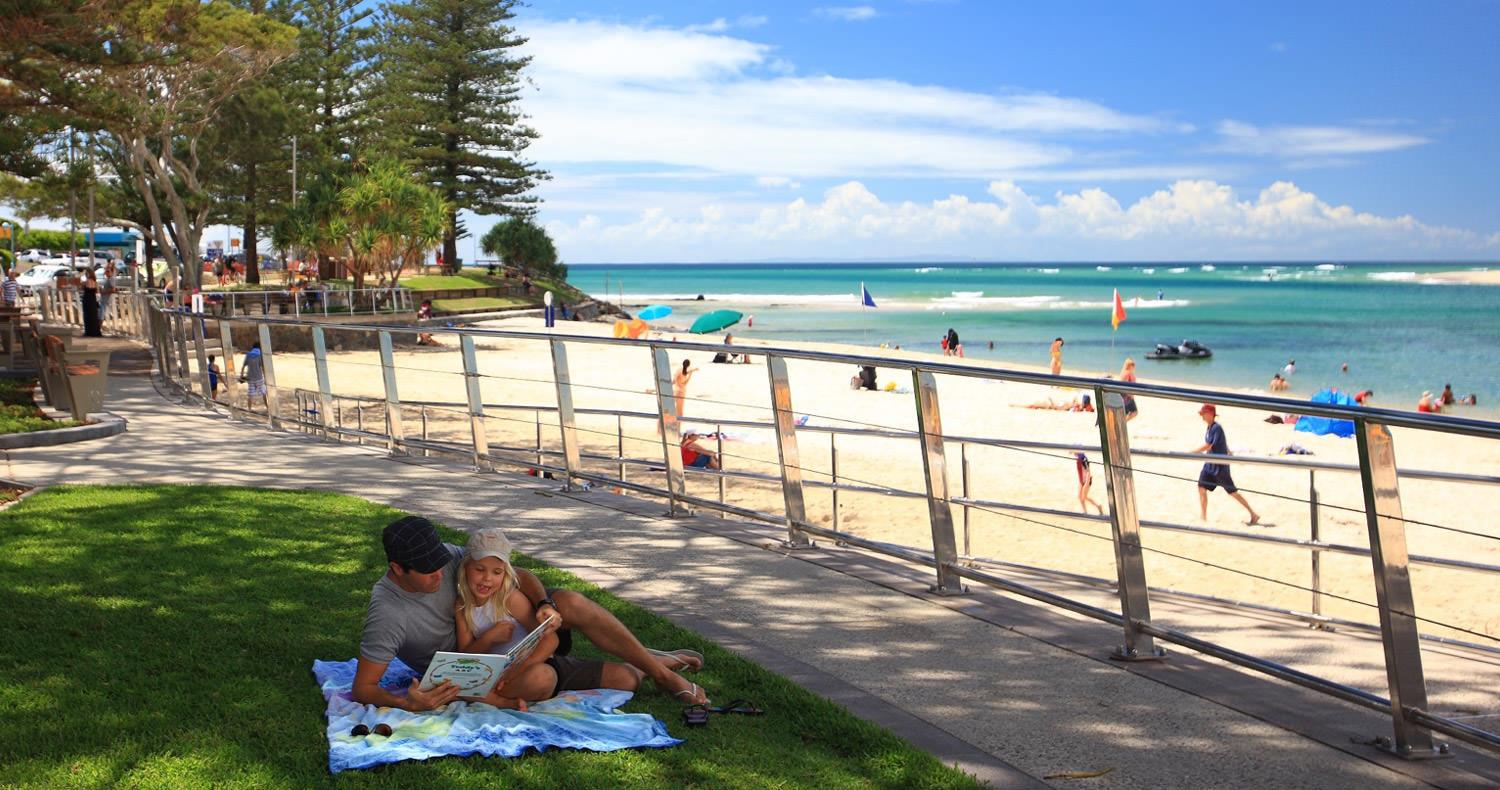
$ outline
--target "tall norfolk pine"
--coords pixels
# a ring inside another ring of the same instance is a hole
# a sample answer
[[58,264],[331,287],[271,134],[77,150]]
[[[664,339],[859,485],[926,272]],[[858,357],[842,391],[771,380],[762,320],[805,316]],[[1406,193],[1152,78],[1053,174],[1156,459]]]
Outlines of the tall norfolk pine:
[[376,63],[380,89],[373,102],[387,137],[387,148],[415,161],[450,206],[443,242],[444,261],[457,261],[457,239],[463,233],[457,218],[460,208],[486,214],[531,215],[536,199],[525,194],[548,175],[522,155],[538,134],[525,123],[519,105],[523,69],[530,60],[515,53],[525,41],[508,23],[516,0],[409,0],[384,6],[383,34]]

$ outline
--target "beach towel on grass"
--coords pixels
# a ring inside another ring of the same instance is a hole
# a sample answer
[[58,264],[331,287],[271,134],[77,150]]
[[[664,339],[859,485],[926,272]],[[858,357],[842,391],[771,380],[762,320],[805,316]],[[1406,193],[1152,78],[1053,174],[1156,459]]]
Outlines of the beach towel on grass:
[[[630,692],[611,690],[572,691],[530,706],[530,712],[498,709],[488,705],[454,702],[437,711],[418,713],[357,703],[350,698],[357,660],[331,662],[314,660],[313,673],[325,696],[330,770],[334,773],[408,760],[424,760],[432,757],[477,755],[515,757],[530,749],[541,751],[554,747],[607,751],[640,747],[663,748],[682,742],[669,735],[664,724],[647,714],[627,714],[614,712],[633,696]],[[380,685],[395,692],[406,688],[418,674],[397,659],[390,663]],[[360,723],[371,729],[381,722],[393,728],[392,736],[350,736],[350,731]]]

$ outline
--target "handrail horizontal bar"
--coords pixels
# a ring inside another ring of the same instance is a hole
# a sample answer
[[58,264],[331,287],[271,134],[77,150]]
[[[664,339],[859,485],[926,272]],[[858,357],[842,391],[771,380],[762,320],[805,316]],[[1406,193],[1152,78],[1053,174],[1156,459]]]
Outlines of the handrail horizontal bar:
[[[546,332],[470,327],[408,327],[353,324],[340,324],[340,330],[355,330],[464,335],[515,340],[562,341],[573,343],[671,349],[709,353],[748,353],[754,355],[772,354],[789,359],[903,369],[929,373],[1042,385],[1104,390],[1146,397],[1195,402],[1212,402],[1220,405],[1324,417],[1341,420],[1361,419],[1386,425],[1500,439],[1500,422],[1431,414],[1420,414],[1373,407],[1320,404],[1286,398],[1155,384],[1130,383],[1111,379],[1101,379],[920,360],[896,360],[881,356],[773,346],[731,346],[721,343],[686,341],[643,340]],[[303,326],[305,322],[295,319],[248,316],[231,320],[278,325]]]

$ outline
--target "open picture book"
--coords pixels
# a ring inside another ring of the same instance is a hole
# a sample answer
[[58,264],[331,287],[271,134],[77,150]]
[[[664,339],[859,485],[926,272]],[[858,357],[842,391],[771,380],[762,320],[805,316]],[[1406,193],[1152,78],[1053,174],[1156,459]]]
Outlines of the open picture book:
[[445,681],[451,681],[459,687],[461,697],[484,697],[499,683],[504,680],[508,669],[524,662],[536,648],[548,628],[557,619],[554,614],[544,621],[506,654],[468,653],[439,651],[435,655],[422,678],[420,685],[423,689],[430,689]]

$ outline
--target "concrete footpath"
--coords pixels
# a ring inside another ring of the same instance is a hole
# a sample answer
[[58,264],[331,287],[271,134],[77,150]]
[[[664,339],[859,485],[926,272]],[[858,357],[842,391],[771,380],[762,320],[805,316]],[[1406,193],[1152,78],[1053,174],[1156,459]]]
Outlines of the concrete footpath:
[[[663,519],[661,504],[598,491],[563,495],[554,481],[507,473],[475,472],[449,460],[386,457],[382,448],[327,442],[301,433],[275,432],[162,397],[144,375],[115,377],[109,409],[128,420],[128,433],[92,442],[9,452],[0,473],[26,483],[203,483],[340,491],[432,517],[456,528],[503,527],[519,550],[597,583],[824,695],[997,787],[1342,787],[1496,786],[1496,762],[1457,743],[1455,759],[1404,763],[1357,741],[1391,732],[1387,718],[1177,650],[1168,663],[1117,665],[1104,658],[1120,636],[1110,627],[985,590],[957,599],[934,599],[925,592],[931,573],[838,546],[791,556],[775,549],[775,529],[712,517]],[[1055,775],[1106,770],[1106,775],[1083,779]]]

